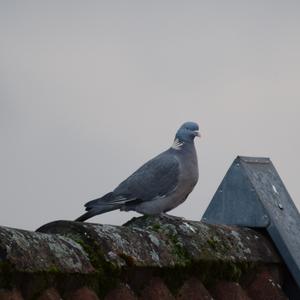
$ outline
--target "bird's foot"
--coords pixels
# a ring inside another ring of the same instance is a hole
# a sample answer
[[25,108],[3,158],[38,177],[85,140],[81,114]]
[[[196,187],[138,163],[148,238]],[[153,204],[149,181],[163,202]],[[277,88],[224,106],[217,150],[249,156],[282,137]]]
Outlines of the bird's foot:
[[185,220],[185,218],[171,215],[164,213],[160,213],[159,216],[163,218],[166,218],[172,221],[181,221]]

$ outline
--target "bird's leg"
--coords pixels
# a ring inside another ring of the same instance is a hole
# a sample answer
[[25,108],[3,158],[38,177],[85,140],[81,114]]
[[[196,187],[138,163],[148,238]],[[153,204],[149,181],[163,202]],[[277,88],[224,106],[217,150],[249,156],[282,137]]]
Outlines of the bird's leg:
[[181,221],[185,220],[185,218],[176,216],[170,215],[166,213],[160,213],[159,216],[163,218],[166,218],[172,221],[176,220],[177,221]]

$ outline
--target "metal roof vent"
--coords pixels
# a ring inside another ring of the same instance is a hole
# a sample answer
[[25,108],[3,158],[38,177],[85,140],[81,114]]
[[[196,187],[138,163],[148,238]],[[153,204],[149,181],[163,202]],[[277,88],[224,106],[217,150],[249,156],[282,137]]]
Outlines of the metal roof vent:
[[202,221],[209,223],[235,225],[261,228],[265,228],[269,234],[280,253],[290,272],[294,278],[299,289],[300,287],[300,216],[298,211],[276,170],[269,158],[242,157],[238,156],[230,167],[203,216]]

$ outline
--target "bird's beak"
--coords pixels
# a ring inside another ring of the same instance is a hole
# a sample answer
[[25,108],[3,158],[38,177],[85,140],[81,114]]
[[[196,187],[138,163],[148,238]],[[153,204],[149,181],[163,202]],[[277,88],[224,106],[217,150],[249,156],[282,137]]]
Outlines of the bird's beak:
[[199,137],[200,139],[201,137],[201,135],[199,131],[194,131],[195,136]]

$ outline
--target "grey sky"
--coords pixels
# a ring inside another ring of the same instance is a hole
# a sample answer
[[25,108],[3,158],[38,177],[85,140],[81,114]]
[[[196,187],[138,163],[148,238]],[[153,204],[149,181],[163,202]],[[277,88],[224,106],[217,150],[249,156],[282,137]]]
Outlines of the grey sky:
[[[0,130],[1,138],[0,161],[1,202],[0,225],[33,229],[47,222],[58,219],[74,219],[83,212],[83,204],[109,191],[147,160],[169,147],[176,131],[183,121],[193,120],[199,123],[204,138],[196,142],[200,171],[199,183],[186,202],[171,213],[199,220],[235,155],[270,156],[296,203],[300,207],[299,171],[300,86],[300,1],[0,1]],[[137,214],[122,212],[113,212],[91,219],[96,222],[120,224]]]

